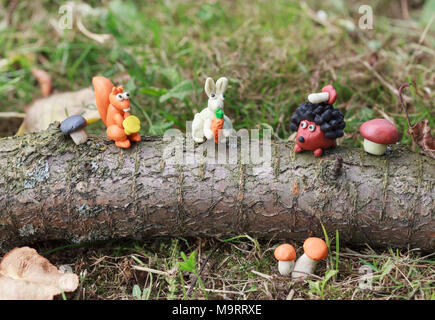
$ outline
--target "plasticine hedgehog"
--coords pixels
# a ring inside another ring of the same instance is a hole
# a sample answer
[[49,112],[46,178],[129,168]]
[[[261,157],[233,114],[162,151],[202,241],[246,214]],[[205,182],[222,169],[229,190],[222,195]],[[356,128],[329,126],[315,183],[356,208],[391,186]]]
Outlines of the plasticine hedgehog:
[[306,103],[299,106],[291,119],[291,131],[297,131],[296,144],[294,148],[295,152],[301,152],[304,150],[310,150],[314,151],[314,155],[318,157],[322,155],[324,149],[333,148],[337,146],[336,139],[343,136],[343,130],[345,127],[344,116],[336,109],[332,105],[335,101],[337,95],[335,90],[331,84],[323,88],[321,93],[314,93],[309,95]]

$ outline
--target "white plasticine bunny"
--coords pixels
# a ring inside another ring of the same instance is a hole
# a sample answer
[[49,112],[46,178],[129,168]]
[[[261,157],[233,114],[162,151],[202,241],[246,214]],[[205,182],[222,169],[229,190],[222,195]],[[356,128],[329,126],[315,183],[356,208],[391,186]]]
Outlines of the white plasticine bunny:
[[[205,92],[209,98],[208,103],[208,107],[204,109],[199,113],[196,113],[192,124],[192,134],[194,141],[199,143],[204,141],[204,137],[208,140],[213,138],[213,133],[210,127],[213,119],[215,117],[217,108],[223,110],[224,106],[224,93],[228,84],[227,78],[223,77],[219,78],[215,84],[213,78],[207,77],[205,84]],[[224,114],[224,122],[222,132],[223,136],[226,137],[230,136],[233,132],[233,128],[231,120]],[[225,142],[225,139],[221,140]]]

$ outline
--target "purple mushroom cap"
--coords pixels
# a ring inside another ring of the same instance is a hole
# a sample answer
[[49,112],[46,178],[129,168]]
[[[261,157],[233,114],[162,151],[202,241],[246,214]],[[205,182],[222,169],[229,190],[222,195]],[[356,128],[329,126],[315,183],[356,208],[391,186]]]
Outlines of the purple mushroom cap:
[[87,122],[85,118],[79,115],[73,115],[64,120],[61,124],[60,127],[61,132],[65,135],[69,134],[86,126]]

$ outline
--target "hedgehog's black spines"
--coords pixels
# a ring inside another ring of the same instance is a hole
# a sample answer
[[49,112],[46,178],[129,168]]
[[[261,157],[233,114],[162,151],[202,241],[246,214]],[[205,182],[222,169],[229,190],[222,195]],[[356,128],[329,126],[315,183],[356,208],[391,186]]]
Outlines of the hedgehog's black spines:
[[344,121],[342,119],[337,126],[338,129],[343,130],[344,129],[346,125]]
[[301,104],[296,110],[294,114],[291,119],[290,129],[293,131],[297,131],[299,127],[300,121],[305,120],[315,122],[320,128],[325,135],[326,138],[331,139],[335,139],[343,136],[343,130],[346,125],[344,121],[344,117],[339,110],[334,108],[333,106],[326,103],[313,104],[308,101],[304,104]]
[[297,131],[298,130],[298,126],[300,125],[297,124],[292,122],[290,128],[292,131]]
[[324,122],[325,122],[329,121],[332,117],[332,113],[330,109],[326,110],[326,111],[322,113],[321,117]]
[[328,131],[324,133],[325,137],[329,139],[335,139],[335,131]]
[[331,130],[332,129],[329,123],[325,123],[321,125],[320,128],[323,132],[326,132]]
[[318,115],[322,113],[323,113],[323,112],[325,109],[323,105],[319,105],[314,111],[315,114]]
[[292,116],[291,121],[291,127],[290,127],[292,131],[296,131],[298,130],[299,122],[299,117],[296,113]]
[[323,122],[323,120],[321,116],[317,114],[314,119],[315,123],[318,123],[320,126]]

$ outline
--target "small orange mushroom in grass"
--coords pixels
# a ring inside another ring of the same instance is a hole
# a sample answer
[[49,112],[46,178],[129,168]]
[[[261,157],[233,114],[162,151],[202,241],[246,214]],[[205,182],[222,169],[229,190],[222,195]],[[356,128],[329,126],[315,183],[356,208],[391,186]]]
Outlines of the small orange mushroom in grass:
[[291,245],[286,243],[279,246],[275,249],[274,254],[275,258],[279,261],[278,264],[278,270],[281,275],[285,276],[289,276],[294,266],[294,261],[296,257],[296,253],[294,247]]
[[313,274],[317,265],[318,261],[325,259],[328,255],[328,249],[325,241],[319,238],[314,237],[310,237],[305,240],[303,247],[304,253],[296,262],[292,274],[292,278],[297,281],[301,281],[306,279],[308,275]]

